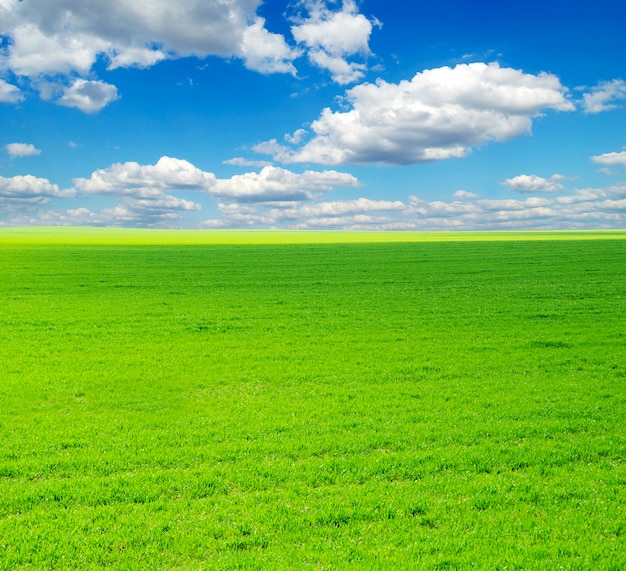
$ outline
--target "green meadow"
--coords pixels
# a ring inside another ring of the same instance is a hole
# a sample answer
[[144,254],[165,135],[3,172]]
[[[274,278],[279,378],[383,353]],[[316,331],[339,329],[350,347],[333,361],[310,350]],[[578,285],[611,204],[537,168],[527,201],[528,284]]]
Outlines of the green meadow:
[[45,569],[451,569],[626,570],[626,232],[419,234],[119,231],[119,230],[0,229],[0,570]]

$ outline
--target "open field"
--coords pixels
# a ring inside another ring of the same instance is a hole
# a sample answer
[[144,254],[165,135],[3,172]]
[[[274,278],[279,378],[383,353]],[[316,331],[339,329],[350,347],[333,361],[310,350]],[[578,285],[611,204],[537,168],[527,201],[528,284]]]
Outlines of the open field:
[[196,245],[146,234],[64,232],[0,230],[0,569],[344,569],[612,569],[626,569],[626,233],[470,235],[378,235],[379,239],[292,237],[260,233],[256,244],[243,233],[218,233]]
[[32,245],[36,244],[85,245],[187,245],[232,244],[252,245],[256,244],[369,243],[479,241],[584,240],[626,239],[626,230],[556,231],[516,231],[410,232],[292,231],[278,230],[182,230],[126,229],[99,227],[55,227],[12,227],[0,228],[0,245]]

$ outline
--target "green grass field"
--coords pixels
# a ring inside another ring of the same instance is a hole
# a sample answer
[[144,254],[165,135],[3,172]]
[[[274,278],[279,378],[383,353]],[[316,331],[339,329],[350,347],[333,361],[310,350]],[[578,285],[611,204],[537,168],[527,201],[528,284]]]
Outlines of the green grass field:
[[354,234],[200,233],[0,229],[0,570],[41,569],[559,569],[620,570],[626,568],[626,232],[541,234]]

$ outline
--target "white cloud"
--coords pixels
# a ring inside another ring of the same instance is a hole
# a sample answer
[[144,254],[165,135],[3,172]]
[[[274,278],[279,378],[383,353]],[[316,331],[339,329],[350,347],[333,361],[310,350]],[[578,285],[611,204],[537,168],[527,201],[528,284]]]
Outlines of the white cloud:
[[[88,195],[117,196],[122,198],[121,202],[113,208],[92,212],[85,209],[79,210],[80,219],[89,224],[96,225],[166,227],[179,225],[183,217],[181,213],[201,210],[201,204],[166,193],[184,190],[206,191],[215,181],[215,176],[199,169],[188,161],[164,156],[154,165],[141,165],[135,162],[117,163],[107,168],[94,171],[89,178],[75,178],[73,182],[77,190]],[[69,219],[75,220],[75,216],[68,216],[66,212],[63,224]]]
[[51,185],[44,179],[38,183],[30,180],[31,194],[25,191],[16,191],[11,194],[3,193],[3,182],[0,178],[0,204],[4,218],[9,213],[10,217],[3,221],[0,214],[0,225],[51,225],[153,227],[180,227],[184,212],[199,211],[202,207],[197,203],[158,192],[149,197],[127,195],[123,195],[120,203],[111,208],[93,211],[83,206],[72,209],[56,209],[48,207],[49,197],[69,197],[77,195],[75,190],[59,191],[57,185]]
[[512,190],[522,193],[526,193],[541,192],[546,193],[558,191],[564,188],[562,184],[558,181],[566,178],[561,175],[555,174],[548,179],[534,175],[520,175],[506,180],[501,184],[508,187]]
[[530,197],[524,200],[508,199],[483,199],[478,202],[479,205],[486,210],[491,211],[514,211],[527,210],[530,208],[546,207],[553,203],[548,199],[534,197]]
[[[289,46],[282,35],[271,33],[264,26],[266,21],[255,14],[262,0],[180,0],[174,5],[168,0],[146,0],[135,2],[120,0],[30,0],[26,2],[7,0],[2,5],[0,21],[0,35],[8,39],[6,48],[0,52],[0,67],[20,76],[31,77],[44,99],[53,98],[45,86],[44,78],[81,77],[57,102],[92,114],[117,97],[116,87],[92,80],[91,71],[98,59],[108,60],[108,69],[133,66],[141,68],[149,67],[163,60],[191,56],[203,58],[211,55],[226,58],[237,57],[243,60],[246,67],[262,73],[296,73],[292,62],[301,52]],[[23,98],[17,88],[3,81],[0,85],[0,102],[17,102]]]
[[121,227],[138,227],[157,228],[178,227],[183,219],[182,212],[201,210],[201,205],[192,202],[165,195],[155,200],[136,200],[124,198],[122,202],[111,208],[107,208],[97,211],[92,211],[84,207],[65,210],[54,210],[47,212],[40,212],[37,220],[31,223],[36,224],[108,226]]
[[351,230],[366,229],[374,227],[378,227],[393,223],[393,218],[385,216],[375,216],[358,214],[353,216],[331,217],[310,218],[304,223],[295,225],[293,229],[344,229]]
[[8,178],[0,176],[0,197],[7,199],[31,199],[41,197],[69,198],[75,195],[75,191],[71,189],[67,190],[61,190],[56,184],[52,184],[48,179],[36,177],[31,175],[20,175]]
[[81,178],[74,179],[74,183],[77,189],[89,194],[98,194],[124,196],[131,196],[135,198],[157,198],[162,196],[164,191],[169,191],[187,189],[205,191],[215,184],[215,175],[202,171],[186,160],[163,156],[155,165],[141,165],[135,162],[117,163],[107,168],[94,171],[89,179]]
[[334,216],[349,214],[359,214],[365,212],[400,211],[404,209],[404,203],[400,201],[395,201],[373,200],[366,198],[359,198],[352,200],[344,200],[307,204],[301,206],[297,208],[286,209],[284,212],[284,217],[297,218],[303,217]]
[[583,94],[583,108],[586,113],[592,114],[615,109],[621,107],[614,102],[626,99],[626,81],[619,79],[609,81],[601,82],[588,93]]
[[459,229],[526,229],[621,228],[626,220],[626,187],[618,186],[601,189],[591,189],[577,190],[571,195],[558,197],[554,199],[535,197],[530,197],[524,200],[506,199],[488,199],[466,202],[445,203],[437,201],[428,202],[416,197],[411,197],[410,206],[406,211],[407,219],[412,221],[413,228],[436,229],[454,228]]
[[[74,178],[75,188],[86,194],[93,194],[125,197],[137,204],[141,200],[145,208],[156,201],[164,201],[165,193],[182,190],[193,190],[224,199],[255,202],[264,201],[308,200],[317,193],[325,192],[338,187],[360,187],[359,181],[351,174],[334,171],[308,171],[298,174],[282,168],[266,166],[259,172],[251,172],[224,179],[217,179],[213,173],[203,171],[187,161],[169,157],[161,157],[155,165],[141,165],[135,162],[119,163],[93,172],[90,178]],[[168,197],[168,204],[172,206],[171,197]]]
[[567,196],[549,197],[529,197],[525,199],[479,199],[471,193],[462,196],[457,193],[454,201],[428,200],[415,196],[410,196],[407,202],[374,200],[363,198],[352,200],[322,201],[316,200],[304,203],[230,202],[218,204],[220,218],[205,221],[202,225],[211,228],[230,227],[309,229],[382,230],[486,230],[509,229],[572,229],[623,228],[626,221],[626,184],[597,189],[579,189]]
[[323,51],[317,50],[309,53],[309,58],[311,62],[318,67],[328,70],[331,74],[334,81],[342,85],[356,82],[363,78],[367,65],[354,62],[348,62],[342,57],[330,55]]
[[284,138],[288,143],[293,144],[299,144],[306,133],[306,130],[302,128],[296,130],[293,134],[285,134]]
[[9,83],[4,80],[0,79],[0,103],[18,103],[22,101],[24,97],[20,90],[15,86]]
[[361,84],[347,91],[346,100],[352,107],[346,111],[333,112],[327,107],[311,126],[314,137],[298,149],[291,149],[272,140],[255,146],[254,151],[272,154],[276,160],[286,163],[307,162],[331,165],[357,163],[411,164],[466,156],[476,146],[489,141],[503,141],[530,133],[533,119],[548,109],[572,111],[575,107],[567,98],[567,91],[556,76],[545,73],[534,75],[510,68],[502,68],[496,63],[473,63],[427,70],[416,74],[412,80],[393,84],[380,80],[373,84]]
[[621,166],[626,167],[626,150],[621,152],[613,152],[591,157],[592,162],[598,164],[616,166]]
[[223,219],[206,221],[202,224],[207,227],[242,226],[256,226],[261,225],[275,227],[288,227],[294,229],[309,227],[323,228],[321,227],[333,228],[344,227],[351,224],[379,222],[393,220],[388,216],[373,216],[368,213],[396,212],[401,211],[406,207],[401,201],[387,201],[359,198],[354,200],[343,200],[311,203],[300,205],[296,203],[221,203],[218,207]]
[[17,143],[11,143],[4,146],[8,154],[12,157],[22,157],[35,156],[40,154],[41,150],[36,148],[33,144]]
[[271,33],[265,29],[265,22],[263,18],[257,17],[253,24],[249,25],[244,32],[238,55],[244,59],[245,66],[249,69],[263,73],[289,73],[295,76],[296,70],[292,62],[300,53],[290,48],[282,35]]
[[[359,13],[354,0],[345,0],[341,8],[327,5],[321,0],[308,0],[302,4],[306,17],[300,17],[292,28],[295,45],[290,45],[284,36],[267,29],[265,19],[257,14],[263,0],[179,0],[174,4],[169,0],[143,0],[132,2],[124,0],[27,0],[2,0],[0,11],[0,36],[6,40],[0,55],[0,68],[18,76],[29,77],[44,99],[53,99],[57,88],[47,80],[62,84],[79,77],[88,84],[75,84],[64,93],[59,102],[91,113],[97,111],[117,96],[112,87],[94,80],[94,64],[99,61],[107,62],[109,70],[125,67],[147,68],[165,60],[192,56],[200,58],[211,56],[240,59],[247,68],[262,73],[285,73],[296,75],[294,61],[308,51],[313,65],[330,70],[334,79],[343,83],[358,80],[366,69],[365,63],[348,62],[347,58],[356,55],[365,57],[370,54],[368,43],[373,24]],[[17,103],[24,97],[16,86],[0,79],[0,102]],[[88,88],[99,93],[75,93]]]
[[110,70],[127,67],[133,67],[145,68],[150,67],[161,61],[165,60],[168,56],[159,49],[155,49],[140,47],[129,47],[125,48],[113,48],[109,53],[110,62],[108,68]]
[[246,159],[242,157],[234,157],[234,158],[223,161],[223,164],[246,167],[250,166],[253,167],[261,167],[270,166],[273,164],[269,161],[251,160]]
[[353,0],[344,0],[340,11],[331,11],[323,0],[308,0],[304,3],[310,15],[304,18],[291,28],[294,39],[308,49],[309,59],[315,66],[330,71],[333,80],[341,84],[354,82],[362,78],[367,65],[360,63],[348,62],[347,57],[355,55],[366,56],[370,55],[369,40],[372,30],[372,23],[363,15],[358,12],[358,8]]
[[86,113],[91,114],[99,112],[105,106],[118,98],[117,88],[113,85],[100,81],[92,81],[81,79],[76,79],[72,86],[65,89],[63,95],[56,101],[59,105],[77,108]]
[[622,184],[601,188],[592,188],[576,189],[573,195],[565,196],[557,198],[557,201],[561,204],[586,203],[595,203],[604,199],[614,200],[615,198],[620,199],[626,198],[626,184]]
[[[193,190],[218,199],[219,218],[203,222],[204,227],[269,227],[299,229],[406,230],[442,230],[623,228],[626,223],[626,184],[595,188],[574,189],[569,195],[530,197],[521,200],[510,198],[481,199],[473,193],[458,190],[451,201],[410,196],[408,200],[375,200],[365,197],[349,200],[322,200],[323,192],[340,186],[355,187],[360,185],[352,175],[333,171],[296,173],[270,166],[257,173],[248,173],[227,179],[219,179],[184,160],[162,157],[154,166],[131,163],[117,164],[93,173],[89,179],[75,179],[76,189],[62,190],[48,180],[28,175],[0,179],[0,225],[33,224],[73,224],[152,227],[176,227],[188,225],[189,215],[202,209],[201,203],[169,194],[179,190]],[[120,196],[118,205],[96,211],[83,206],[65,210],[50,208],[51,200],[76,197],[80,199],[82,195]]]
[[275,224],[284,221],[295,221],[299,222],[303,219],[328,219],[332,217],[340,217],[348,214],[357,216],[372,212],[402,211],[405,207],[404,203],[396,201],[373,200],[366,198],[360,198],[352,200],[342,200],[323,202],[318,202],[300,205],[290,205],[284,208],[273,208],[267,214],[272,217]]
[[439,200],[431,201],[427,201],[415,196],[409,196],[409,205],[404,213],[411,215],[416,215],[420,217],[447,218],[451,218],[472,213],[479,211],[479,207],[473,203],[456,200],[451,203]]
[[369,50],[368,42],[372,29],[372,24],[366,17],[358,13],[358,9],[354,0],[344,0],[341,11],[330,11],[324,1],[316,0],[307,0],[306,5],[310,16],[291,28],[292,32],[297,41],[301,42],[312,48],[320,48],[333,55],[353,54],[357,53],[368,54]]
[[[109,48],[110,43],[92,35],[62,29],[62,22],[57,30],[44,29],[39,24],[26,20],[11,30],[4,30],[10,36],[12,41],[7,50],[8,54],[5,60],[6,66],[18,75],[36,77],[41,74],[68,74],[75,71],[81,74],[87,74],[96,59],[98,53],[104,52]],[[61,14],[56,14],[53,21],[65,20]],[[19,5],[29,6],[36,3],[26,2]]]
[[156,213],[167,213],[176,210],[186,211],[201,210],[201,205],[194,202],[169,195],[163,195],[153,198],[141,198],[137,199],[131,198],[125,199],[123,204],[129,211],[138,212],[149,212],[152,216]]
[[466,191],[467,190],[457,190],[453,195],[454,198],[461,199],[473,199],[478,198],[478,195],[474,193]]
[[218,55],[226,58],[238,54],[249,22],[253,20],[261,0],[179,0],[175,6],[168,0],[151,0],[147,2],[128,2],[124,0],[110,0],[104,3],[99,0],[30,0],[26,2],[8,2],[0,31],[11,38],[7,58],[8,66],[18,74],[31,76],[42,73],[68,73],[72,71],[84,74],[90,69],[100,53],[110,58],[112,67],[136,65],[142,67],[155,63],[166,56],[173,57]]
[[[85,207],[70,209],[50,209],[44,210],[33,205],[27,215],[18,213],[9,221],[9,225],[60,225],[83,226],[134,227],[159,228],[165,228],[180,227],[183,218],[178,210],[171,210],[165,207],[160,210],[154,208],[144,209],[126,201],[111,208],[107,208],[97,211],[93,211]],[[0,226],[6,225],[0,219]]]
[[266,165],[259,173],[254,172],[236,175],[229,179],[219,179],[208,191],[211,195],[221,197],[246,201],[287,200],[304,200],[310,198],[313,193],[325,192],[337,187],[356,187],[360,185],[357,179],[351,174],[334,171],[307,171],[301,174],[297,174],[281,168]]
[[[252,149],[255,153],[272,155],[277,159],[285,162],[289,162],[289,156],[291,151],[289,147],[285,145],[281,145],[275,138],[270,140],[253,145]],[[290,135],[285,135],[285,140],[289,139]],[[299,136],[298,142],[302,139]]]

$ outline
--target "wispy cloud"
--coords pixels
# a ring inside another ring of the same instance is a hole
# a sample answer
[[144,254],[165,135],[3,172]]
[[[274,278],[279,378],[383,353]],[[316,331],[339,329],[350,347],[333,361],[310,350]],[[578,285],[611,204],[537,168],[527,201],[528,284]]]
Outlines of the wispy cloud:
[[20,89],[4,80],[0,79],[0,103],[18,103],[24,99],[24,95],[21,93]]
[[242,157],[235,157],[224,161],[222,163],[234,166],[249,167],[263,167],[272,165],[271,161],[253,160],[249,160]]
[[582,105],[583,109],[586,113],[593,114],[616,109],[621,106],[616,102],[626,99],[626,82],[621,79],[613,79],[615,80],[601,82],[588,92],[583,94],[583,100]]
[[457,190],[453,195],[454,198],[461,199],[473,199],[478,198],[479,195],[476,194],[465,190]]
[[390,230],[459,230],[599,228],[622,228],[626,220],[626,185],[598,189],[578,189],[571,194],[555,198],[531,197],[523,199],[484,199],[474,194],[462,195],[455,193],[454,200],[426,200],[417,196],[410,196],[407,201],[372,200],[364,198],[340,201],[317,201],[301,204],[238,203],[239,202],[219,203],[220,218],[205,220],[204,227],[260,227],[302,229]]

